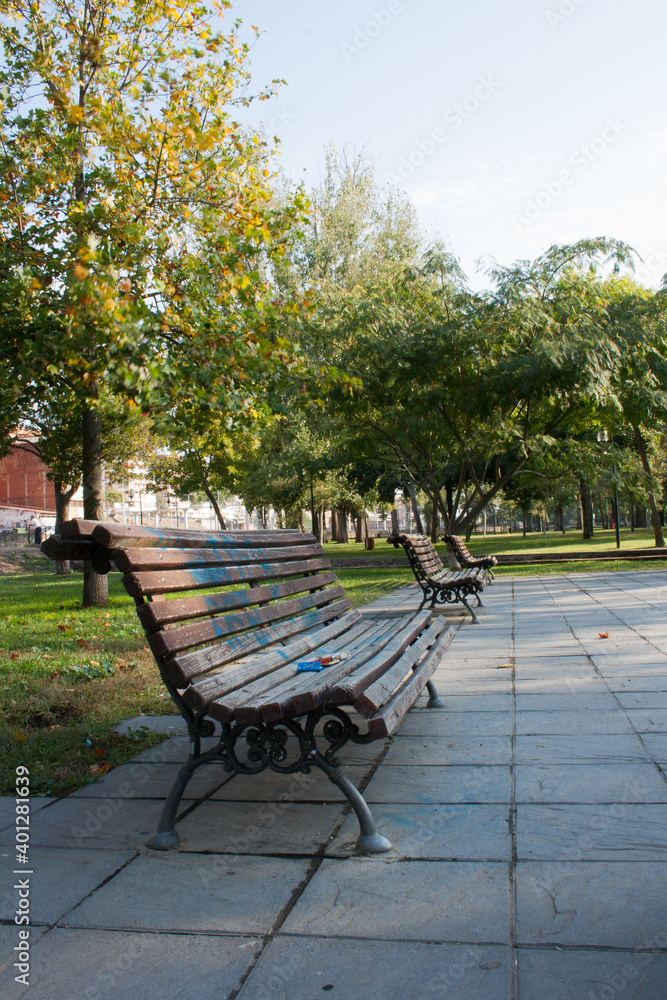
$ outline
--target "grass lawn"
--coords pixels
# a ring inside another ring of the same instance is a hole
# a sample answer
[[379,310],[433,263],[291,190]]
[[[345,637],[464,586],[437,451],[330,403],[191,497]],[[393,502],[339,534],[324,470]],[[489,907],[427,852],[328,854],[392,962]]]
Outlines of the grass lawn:
[[4,748],[0,768],[0,795],[13,793],[15,769],[21,763],[30,768],[32,795],[62,795],[90,781],[162,739],[139,729],[130,738],[111,731],[122,720],[142,713],[169,714],[173,704],[165,692],[151,654],[147,651],[134,609],[116,574],[110,575],[110,601],[107,609],[81,609],[82,575],[59,577],[52,572],[0,577],[0,739]]
[[[593,539],[583,540],[580,531],[571,530],[564,533],[549,531],[545,538],[541,533],[531,532],[524,539],[520,533],[502,534],[472,535],[467,545],[472,555],[485,553],[504,554],[535,553],[549,551],[563,552],[572,551],[580,552],[590,550],[592,558],[597,550],[615,550],[615,530],[596,530]],[[403,550],[387,543],[386,538],[377,538],[374,550],[365,550],[362,544],[352,542],[344,544],[328,543],[324,547],[331,558],[367,557],[372,558],[403,555]],[[620,529],[621,549],[651,548],[655,545],[652,528],[634,530]],[[445,549],[444,543],[437,543],[436,548],[443,554]]]

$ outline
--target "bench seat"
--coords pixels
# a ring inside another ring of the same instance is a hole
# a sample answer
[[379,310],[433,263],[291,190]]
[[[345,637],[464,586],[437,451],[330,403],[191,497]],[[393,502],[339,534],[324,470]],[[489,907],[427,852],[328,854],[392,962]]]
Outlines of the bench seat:
[[[364,799],[343,773],[337,755],[346,742],[366,743],[391,736],[426,686],[431,708],[440,704],[431,678],[454,634],[442,619],[421,610],[397,619],[369,620],[353,609],[315,536],[291,530],[227,532],[182,531],[76,520],[68,522],[42,548],[54,559],[74,550],[103,574],[115,565],[131,598],[165,685],[189,727],[190,753],[165,803],[157,833],[146,843],[161,850],[179,846],[175,815],[189,777],[203,763],[220,760],[228,771],[246,774],[270,769],[290,773],[318,766],[346,793],[360,821],[359,850],[367,853],[388,850],[390,845],[377,831]],[[333,662],[319,671],[297,671],[298,662],[331,655]],[[217,736],[215,747],[203,749],[202,739]]]
[[395,533],[388,537],[388,542],[396,547],[403,546],[416,579],[422,590],[420,610],[429,599],[431,608],[448,603],[461,603],[471,614],[473,623],[478,624],[479,620],[474,610],[468,602],[468,597],[476,596],[478,606],[483,606],[480,595],[489,581],[486,571],[480,567],[468,568],[454,572],[446,568],[433,544],[427,536],[419,534],[412,535]]

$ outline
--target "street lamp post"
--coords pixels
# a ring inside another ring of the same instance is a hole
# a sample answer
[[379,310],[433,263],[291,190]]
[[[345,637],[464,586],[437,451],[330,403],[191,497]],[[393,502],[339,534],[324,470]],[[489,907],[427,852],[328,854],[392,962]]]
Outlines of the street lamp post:
[[[618,504],[618,493],[616,481],[616,467],[614,458],[612,455],[612,472],[614,488],[614,513],[616,541],[616,548],[620,550],[619,502]],[[597,439],[599,444],[606,444],[609,440],[607,429],[600,429],[597,434]],[[613,437],[610,443],[613,444]],[[605,454],[607,454],[605,449]]]

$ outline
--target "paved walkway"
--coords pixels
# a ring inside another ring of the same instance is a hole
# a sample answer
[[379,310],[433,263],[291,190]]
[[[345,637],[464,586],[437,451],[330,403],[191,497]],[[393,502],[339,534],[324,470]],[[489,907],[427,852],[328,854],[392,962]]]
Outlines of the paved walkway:
[[1,995],[9,1000],[310,1000],[326,995],[340,1000],[664,1000],[667,995],[667,572],[643,572],[502,579],[486,591],[480,626],[462,624],[436,678],[446,709],[414,708],[391,745],[350,749],[348,774],[365,789],[380,828],[395,844],[391,854],[365,858],[351,854],[356,828],[336,790],[317,773],[307,778],[228,778],[218,765],[202,770],[191,783],[180,826],[184,845],[179,853],[151,852],[141,846],[156,822],[162,797],[185,753],[185,739],[178,735],[62,801],[36,800],[31,829],[31,986],[14,984],[11,954],[19,932],[12,922],[18,896],[12,889],[14,829],[0,823],[0,852],[3,856]]

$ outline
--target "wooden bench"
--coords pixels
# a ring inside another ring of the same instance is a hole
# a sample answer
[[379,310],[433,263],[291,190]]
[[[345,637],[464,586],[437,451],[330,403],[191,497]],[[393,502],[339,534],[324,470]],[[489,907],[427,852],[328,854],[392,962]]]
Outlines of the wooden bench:
[[491,568],[496,566],[498,562],[497,557],[493,555],[488,555],[472,556],[463,540],[459,535],[444,534],[443,539],[451,548],[459,564],[463,567],[472,569],[476,568],[485,570],[491,579],[495,578]]
[[[431,678],[453,636],[453,630],[427,612],[411,613],[400,619],[370,620],[353,609],[315,536],[290,530],[205,533],[72,520],[61,526],[61,535],[47,540],[42,549],[53,558],[89,558],[98,573],[107,573],[113,563],[122,573],[165,685],[187,724],[191,750],[166,800],[156,833],[146,842],[150,848],[171,849],[180,845],[175,823],[178,805],[194,769],[208,762],[221,762],[228,772],[253,775],[269,768],[284,774],[319,768],[346,794],[361,824],[357,849],[365,854],[390,850],[391,844],[378,833],[365,800],[341,769],[337,754],[347,742],[364,744],[393,735],[425,686],[429,690],[429,707],[441,706]],[[297,672],[297,661],[311,661],[326,653],[339,660],[317,672]],[[202,738],[216,737],[213,745],[202,746]]]
[[428,599],[433,609],[437,604],[460,603],[471,613],[473,623],[479,623],[479,619],[466,598],[476,596],[478,606],[482,606],[480,594],[488,582],[488,577],[483,569],[478,568],[452,572],[445,567],[433,544],[426,535],[391,534],[387,540],[396,547],[403,546],[417,581],[423,593],[420,611]]

